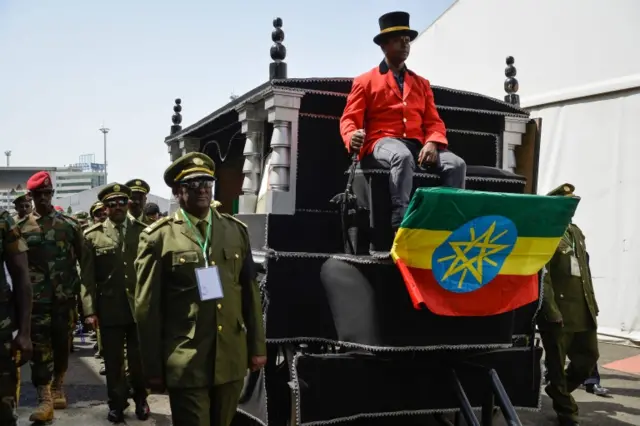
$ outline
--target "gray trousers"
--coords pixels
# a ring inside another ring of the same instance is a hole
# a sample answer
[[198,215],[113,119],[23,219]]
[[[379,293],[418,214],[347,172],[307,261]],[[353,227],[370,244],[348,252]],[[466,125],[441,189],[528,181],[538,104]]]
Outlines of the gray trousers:
[[[417,158],[422,146],[419,142],[412,140],[386,137],[378,140],[374,147],[372,155],[375,160],[383,166],[390,168],[390,188],[392,211],[391,226],[395,230],[399,227],[408,207],[413,186],[413,173],[416,168]],[[445,148],[439,150],[437,165],[422,171],[435,173],[441,176],[443,186],[465,189],[466,165],[464,160]]]

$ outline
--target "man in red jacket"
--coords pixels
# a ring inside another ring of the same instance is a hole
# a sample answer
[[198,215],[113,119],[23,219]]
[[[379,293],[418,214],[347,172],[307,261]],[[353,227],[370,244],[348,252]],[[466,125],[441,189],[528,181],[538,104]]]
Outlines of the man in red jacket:
[[396,231],[401,222],[409,203],[416,160],[421,167],[431,169],[440,175],[444,186],[465,188],[466,163],[447,149],[446,129],[437,112],[431,87],[429,81],[408,70],[405,63],[410,51],[410,42],[416,38],[418,33],[409,27],[409,14],[405,12],[392,12],[382,16],[379,21],[381,31],[373,40],[384,51],[385,58],[379,66],[355,78],[340,124],[341,135],[349,152],[357,152],[365,164],[372,160],[390,169],[390,188],[392,208],[392,226]]

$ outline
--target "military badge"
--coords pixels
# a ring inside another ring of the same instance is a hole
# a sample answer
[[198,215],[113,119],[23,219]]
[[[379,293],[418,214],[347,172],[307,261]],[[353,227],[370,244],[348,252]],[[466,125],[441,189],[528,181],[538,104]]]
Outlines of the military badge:
[[204,162],[201,158],[194,158],[193,160],[193,164],[195,164],[197,166],[201,166],[205,163]]

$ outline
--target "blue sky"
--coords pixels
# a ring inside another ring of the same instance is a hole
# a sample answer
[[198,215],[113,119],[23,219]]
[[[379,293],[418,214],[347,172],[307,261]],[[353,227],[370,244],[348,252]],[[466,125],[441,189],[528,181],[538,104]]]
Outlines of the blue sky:
[[421,32],[451,4],[453,0],[413,0],[395,1],[369,0],[277,1],[241,0],[224,2],[197,0],[113,0],[102,2],[79,0],[40,1],[0,0],[0,151],[12,150],[11,164],[15,166],[60,166],[77,162],[80,155],[95,153],[97,163],[103,160],[102,135],[98,130],[103,121],[111,130],[108,137],[108,161],[109,181],[125,181],[136,176],[148,180],[156,195],[169,196],[161,175],[169,160],[164,138],[169,132],[174,97],[183,99],[183,125],[189,125],[226,103],[231,93],[241,94],[264,82],[268,76],[270,36],[274,16],[283,18],[289,77],[350,77],[366,71],[381,60],[380,50],[371,42],[378,29],[378,16],[389,11],[402,10],[411,13],[411,26]]

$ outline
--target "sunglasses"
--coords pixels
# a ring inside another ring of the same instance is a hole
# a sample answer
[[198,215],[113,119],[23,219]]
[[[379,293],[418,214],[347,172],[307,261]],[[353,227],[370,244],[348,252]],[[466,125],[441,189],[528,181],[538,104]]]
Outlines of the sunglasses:
[[105,211],[101,210],[93,213],[93,217],[96,218],[100,218],[104,216],[105,215]]
[[32,191],[33,195],[36,196],[40,195],[42,196],[49,195],[53,195],[55,192],[56,191],[51,189],[49,190],[38,190]]
[[180,184],[183,188],[191,190],[194,190],[202,188],[206,188],[208,189],[213,187],[214,185],[214,181],[212,180],[191,180],[189,181],[183,182]]
[[106,206],[110,208],[122,207],[128,204],[128,200],[123,198],[120,199],[108,201],[106,202]]
[[16,207],[19,208],[26,208],[24,209],[31,207],[31,203],[20,203],[22,204],[17,204]]

